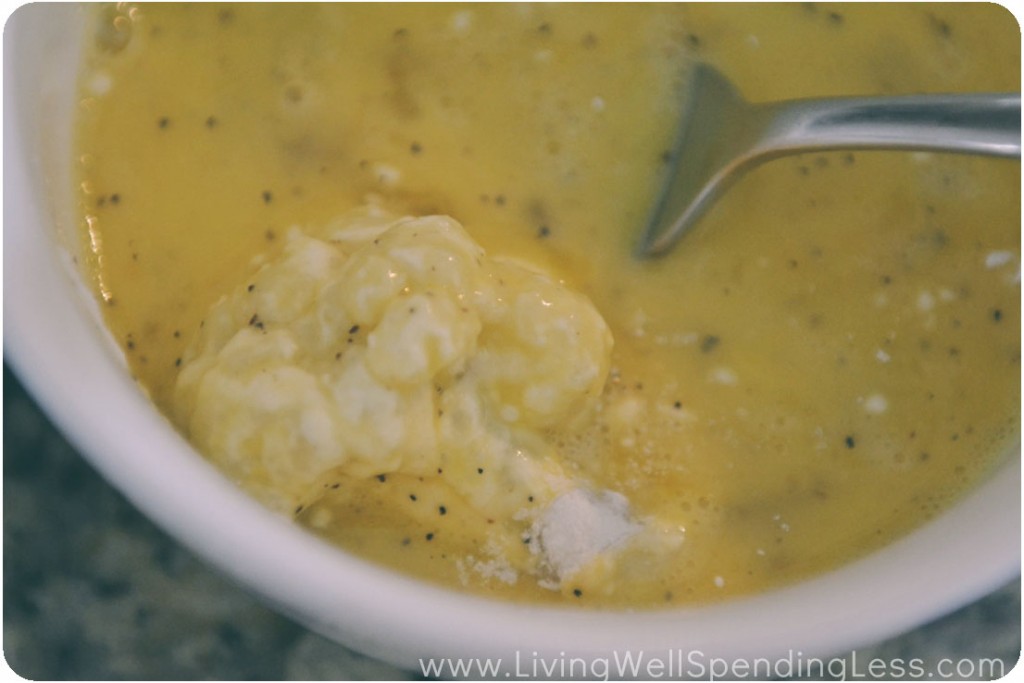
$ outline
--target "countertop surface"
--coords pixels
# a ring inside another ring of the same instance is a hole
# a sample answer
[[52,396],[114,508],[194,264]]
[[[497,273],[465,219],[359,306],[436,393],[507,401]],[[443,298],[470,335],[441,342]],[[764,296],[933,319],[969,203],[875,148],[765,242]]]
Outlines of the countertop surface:
[[[8,667],[24,678],[54,680],[231,679],[310,680],[423,679],[422,671],[403,671],[362,656],[325,639],[273,611],[212,570],[152,524],[96,474],[55,429],[5,366],[4,377],[4,426],[3,651]],[[920,661],[920,671],[908,670],[905,678],[940,680],[959,665],[958,679],[992,679],[1014,668],[1021,652],[1021,606],[1019,578],[965,608],[900,637],[829,660],[831,671],[815,671],[814,678],[870,677],[865,663],[878,658],[888,663]]]

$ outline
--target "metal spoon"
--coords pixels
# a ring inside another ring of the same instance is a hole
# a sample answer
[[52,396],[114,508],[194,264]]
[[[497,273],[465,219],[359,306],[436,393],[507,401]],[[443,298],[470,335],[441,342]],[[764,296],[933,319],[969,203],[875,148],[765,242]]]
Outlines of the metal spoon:
[[714,68],[701,62],[693,68],[684,102],[682,122],[661,191],[636,250],[641,257],[666,253],[697,221],[730,184],[759,163],[783,156],[814,150],[861,149],[929,150],[1021,158],[1021,94],[977,94],[805,99],[759,104],[747,103],[732,84]]

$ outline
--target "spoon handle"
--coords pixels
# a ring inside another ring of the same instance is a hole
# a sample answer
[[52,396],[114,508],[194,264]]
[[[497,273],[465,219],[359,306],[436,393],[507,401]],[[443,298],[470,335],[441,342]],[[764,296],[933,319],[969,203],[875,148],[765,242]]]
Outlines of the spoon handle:
[[923,95],[865,98],[840,98],[816,100],[798,100],[758,106],[769,121],[756,145],[762,154],[773,156],[795,153],[800,150],[851,149],[890,149],[957,152],[1019,158],[1021,154],[1021,100],[1019,94],[999,94]]

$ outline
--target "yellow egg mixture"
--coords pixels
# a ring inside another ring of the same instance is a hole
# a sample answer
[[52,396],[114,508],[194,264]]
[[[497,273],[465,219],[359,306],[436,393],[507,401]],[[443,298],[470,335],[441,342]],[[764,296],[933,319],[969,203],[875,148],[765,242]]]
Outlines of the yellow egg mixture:
[[743,178],[669,256],[639,261],[631,252],[664,170],[688,65],[701,59],[720,67],[751,101],[817,96],[1019,90],[1020,32],[1009,12],[989,4],[152,5],[97,6],[83,74],[77,149],[85,264],[132,371],[154,400],[213,462],[253,494],[332,541],[390,566],[485,595],[586,605],[648,606],[709,601],[781,585],[862,556],[928,520],[989,472],[1020,438],[1020,167],[1017,161],[924,153],[834,152],[779,159]]

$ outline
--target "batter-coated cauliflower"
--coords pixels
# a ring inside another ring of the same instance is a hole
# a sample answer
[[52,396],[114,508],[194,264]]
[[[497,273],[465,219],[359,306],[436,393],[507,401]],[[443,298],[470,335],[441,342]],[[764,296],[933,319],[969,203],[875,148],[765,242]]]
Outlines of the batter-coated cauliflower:
[[[277,509],[290,510],[313,494],[318,477],[333,471],[356,477],[393,473],[428,475],[443,469],[452,486],[488,514],[513,515],[528,495],[549,500],[577,485],[564,472],[543,431],[565,423],[594,408],[608,373],[612,339],[606,324],[589,300],[547,276],[516,264],[489,259],[455,220],[439,216],[394,219],[370,212],[347,218],[315,236],[292,229],[280,257],[263,264],[250,280],[215,305],[183,361],[174,399],[177,419],[197,446],[240,484]],[[484,486],[476,472],[485,466],[491,475]]]

